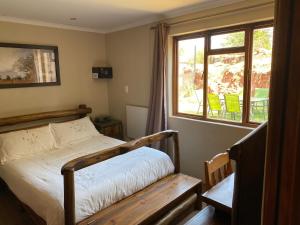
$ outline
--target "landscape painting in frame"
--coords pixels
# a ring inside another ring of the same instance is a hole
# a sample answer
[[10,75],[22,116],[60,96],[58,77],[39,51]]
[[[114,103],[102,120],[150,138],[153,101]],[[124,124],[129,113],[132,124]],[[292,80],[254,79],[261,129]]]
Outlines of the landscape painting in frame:
[[55,46],[41,46],[37,45],[17,44],[0,43],[0,88],[7,88],[28,87],[41,86],[60,85],[60,78],[58,56],[58,48]]

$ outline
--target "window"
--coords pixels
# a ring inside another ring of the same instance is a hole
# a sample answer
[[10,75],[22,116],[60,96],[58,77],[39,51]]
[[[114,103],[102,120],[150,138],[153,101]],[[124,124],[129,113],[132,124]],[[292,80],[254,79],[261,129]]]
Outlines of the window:
[[[204,64],[204,50],[205,38],[196,38],[194,39],[183,40],[178,43],[178,52],[179,50],[178,59],[178,112],[183,113],[198,115],[203,115],[203,107],[200,107],[201,103],[203,100],[203,90],[204,84],[203,80]],[[197,108],[195,111],[195,102]]]
[[229,48],[236,47],[243,47],[245,44],[245,32],[243,31],[239,31],[241,32],[235,32],[222,34],[216,35],[211,36],[211,49]]
[[272,21],[251,24],[247,24],[241,26],[174,37],[174,65],[173,88],[173,111],[174,115],[199,119],[211,120],[248,125],[254,125],[266,121],[268,116],[269,91],[271,70],[273,33]]

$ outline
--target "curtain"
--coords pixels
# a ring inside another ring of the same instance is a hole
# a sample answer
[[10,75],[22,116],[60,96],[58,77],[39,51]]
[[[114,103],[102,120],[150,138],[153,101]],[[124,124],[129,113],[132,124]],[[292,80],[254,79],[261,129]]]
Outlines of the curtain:
[[[166,91],[166,76],[167,48],[167,44],[168,26],[163,23],[159,23],[154,29],[154,48],[153,57],[152,80],[150,94],[149,108],[147,122],[146,130],[146,134],[149,135],[157,132],[162,131],[167,129],[167,114]],[[152,145],[152,147],[166,149],[166,143],[161,143],[156,145]]]

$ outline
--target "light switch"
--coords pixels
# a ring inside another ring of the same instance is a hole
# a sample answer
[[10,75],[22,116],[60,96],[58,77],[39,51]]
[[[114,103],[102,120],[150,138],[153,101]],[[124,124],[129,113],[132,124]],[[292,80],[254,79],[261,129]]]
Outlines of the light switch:
[[127,84],[125,87],[124,85],[124,90],[127,95],[129,91],[129,88]]

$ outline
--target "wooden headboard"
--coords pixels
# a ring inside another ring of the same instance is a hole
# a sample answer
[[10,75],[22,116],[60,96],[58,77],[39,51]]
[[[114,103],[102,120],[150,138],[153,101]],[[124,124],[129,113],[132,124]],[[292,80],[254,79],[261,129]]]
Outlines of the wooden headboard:
[[[33,128],[38,127],[49,124],[49,121],[56,119],[64,119],[64,121],[68,121],[84,117],[88,114],[92,112],[92,109],[83,104],[82,104],[77,107],[79,108],[66,110],[54,111],[37,113],[25,115],[16,116],[12,117],[0,118],[0,128],[3,127],[7,127],[19,125],[28,123],[27,124],[25,128]],[[24,127],[20,128],[7,129],[10,131],[24,129]],[[39,121],[38,126],[37,124],[33,124],[32,122],[36,122]],[[0,129],[0,133],[4,133],[8,131],[1,131]]]

